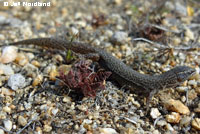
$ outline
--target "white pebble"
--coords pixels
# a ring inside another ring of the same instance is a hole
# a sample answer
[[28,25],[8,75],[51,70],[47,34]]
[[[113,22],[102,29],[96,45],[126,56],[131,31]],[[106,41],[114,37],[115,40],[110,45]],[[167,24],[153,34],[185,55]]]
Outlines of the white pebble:
[[194,40],[195,36],[194,38],[194,33],[188,28],[187,27],[185,34],[189,39]]
[[158,118],[161,114],[157,108],[153,108],[152,107],[151,112],[150,114],[153,119],[154,119]]
[[103,134],[118,134],[115,129],[111,128],[99,128],[100,133]]
[[127,40],[128,34],[124,32],[118,31],[119,32],[115,32],[112,37],[111,40],[114,42],[119,43],[123,43]]
[[6,130],[10,131],[12,128],[12,122],[9,120],[4,120],[3,123]]
[[10,86],[12,90],[17,90],[19,88],[23,88],[25,85],[25,80],[24,76],[23,76],[20,74],[15,74],[11,75],[8,81],[8,86]]
[[197,86],[197,82],[194,80],[189,80],[188,83],[188,85]]
[[52,114],[55,116],[59,110],[56,108],[54,109],[52,109]]
[[86,119],[85,118],[83,122],[87,124],[91,124],[92,122],[92,120]]
[[24,126],[27,124],[27,120],[22,116],[21,115],[18,117],[18,121],[19,125]]
[[17,47],[11,46],[7,46],[9,47],[5,47],[2,51],[2,54],[0,58],[0,62],[6,64],[4,63],[9,63],[15,60],[17,56]]
[[190,88],[181,86],[180,87],[176,87],[177,91],[181,93],[185,92]]
[[0,129],[0,134],[5,134],[3,129]]
[[70,30],[70,33],[73,35],[77,35],[79,32],[79,30],[74,27],[73,26]]
[[10,65],[8,65],[0,64],[0,70],[1,74],[3,74],[7,76],[14,74],[14,72],[12,68],[11,69]]

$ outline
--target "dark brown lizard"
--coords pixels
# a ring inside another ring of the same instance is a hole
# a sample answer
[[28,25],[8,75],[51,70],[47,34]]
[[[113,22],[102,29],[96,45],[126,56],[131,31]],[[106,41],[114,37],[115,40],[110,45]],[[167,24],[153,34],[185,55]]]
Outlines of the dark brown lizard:
[[113,56],[109,53],[102,49],[93,47],[90,45],[86,43],[76,42],[70,42],[62,39],[52,38],[36,38],[34,39],[22,40],[22,41],[11,43],[7,45],[27,45],[31,44],[39,46],[48,47],[55,49],[65,50],[69,49],[75,52],[75,53],[86,54],[96,54],[100,57],[98,61],[102,67],[112,72],[112,78],[117,81],[120,85],[125,86],[123,85],[128,86],[136,90],[132,90],[135,92],[141,93],[145,95],[149,95],[148,100],[151,100],[152,96],[158,91],[162,89],[167,88],[174,87],[179,85],[186,80],[196,72],[193,68],[186,66],[178,66],[162,74],[158,75],[151,76],[146,74],[142,74],[132,69],[121,61]]

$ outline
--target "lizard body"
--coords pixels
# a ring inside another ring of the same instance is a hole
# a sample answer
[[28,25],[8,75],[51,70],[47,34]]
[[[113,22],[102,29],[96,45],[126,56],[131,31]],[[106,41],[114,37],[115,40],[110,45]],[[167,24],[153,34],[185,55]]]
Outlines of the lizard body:
[[175,86],[179,85],[186,80],[196,72],[195,69],[193,69],[187,66],[179,66],[172,69],[162,74],[158,75],[151,76],[146,74],[142,74],[132,69],[120,60],[116,58],[106,51],[102,49],[93,47],[90,45],[86,43],[76,42],[70,42],[62,39],[52,38],[36,38],[34,39],[23,40],[21,41],[8,44],[11,45],[27,45],[31,44],[39,46],[48,47],[55,49],[57,49],[64,50],[69,49],[75,52],[75,53],[86,54],[97,54],[99,57],[99,61],[100,65],[104,67],[106,69],[112,72],[112,78],[116,80],[119,84],[123,86],[124,85],[131,87],[138,90],[134,90],[134,92],[138,92],[144,94],[149,95],[149,99],[158,91],[165,88],[175,87]]

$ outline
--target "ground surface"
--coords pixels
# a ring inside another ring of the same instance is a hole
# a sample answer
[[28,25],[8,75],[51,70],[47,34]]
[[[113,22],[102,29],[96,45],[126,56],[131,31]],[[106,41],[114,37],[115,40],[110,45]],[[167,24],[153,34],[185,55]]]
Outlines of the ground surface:
[[[146,115],[145,102],[145,97],[136,94],[127,90],[123,89],[106,80],[106,89],[98,92],[95,98],[87,97],[73,93],[68,94],[63,88],[59,89],[55,86],[58,69],[62,67],[67,68],[80,58],[66,61],[66,54],[60,51],[44,50],[38,47],[21,46],[19,51],[10,52],[4,61],[1,56],[0,73],[0,134],[7,133],[68,133],[107,134],[124,133],[128,134],[137,133],[152,133],[156,134],[163,133],[199,133],[200,129],[200,102],[198,96],[200,95],[199,58],[199,51],[200,41],[199,37],[200,29],[200,4],[197,0],[189,1],[159,1],[153,0],[147,1],[143,0],[139,1],[135,0],[104,0],[98,1],[89,0],[75,1],[73,0],[61,1],[51,0],[51,7],[25,7],[21,6],[15,7],[4,7],[2,1],[0,1],[0,44],[26,39],[38,37],[59,37],[72,40],[84,42],[90,42],[91,45],[104,48],[118,58],[123,60],[127,64],[139,72],[152,75],[164,72],[178,65],[186,65],[197,69],[197,74],[190,79],[178,87],[171,89],[167,89],[156,94],[150,106],[150,114]],[[20,88],[13,91],[9,85],[9,78],[14,74],[20,74],[25,80]],[[6,62],[9,56],[17,54],[13,61]]]

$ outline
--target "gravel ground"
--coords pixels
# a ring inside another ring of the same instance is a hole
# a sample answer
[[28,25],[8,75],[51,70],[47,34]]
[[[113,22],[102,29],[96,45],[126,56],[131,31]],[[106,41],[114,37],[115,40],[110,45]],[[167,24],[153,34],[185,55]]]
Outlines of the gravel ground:
[[109,134],[135,134],[146,133],[161,134],[192,133],[196,134],[200,132],[200,85],[199,66],[200,62],[199,57],[200,40],[199,36],[200,30],[200,4],[198,0],[177,1],[141,0],[103,0],[99,1],[95,0],[88,0],[76,1],[72,0],[62,1],[50,0],[51,6],[47,7],[31,7],[27,6],[5,7],[0,0],[0,44],[32,38],[41,37],[58,37],[76,41],[87,42],[94,46],[104,48],[138,72],[151,75],[155,74],[159,74],[179,65],[186,65],[196,69],[196,74],[187,81],[178,87],[163,90],[155,95],[150,105],[150,112],[146,115],[146,98],[128,90],[119,87],[115,82],[106,80],[105,89],[98,91],[95,97],[88,97],[76,92],[70,91],[65,86],[59,86],[58,81],[59,69],[63,68],[67,71],[76,62],[83,57],[79,55],[73,54],[70,58],[66,58],[70,52],[65,52],[31,46],[9,47],[5,48],[1,46],[0,63],[0,134],[11,133],[32,133],[37,134],[48,133]]

